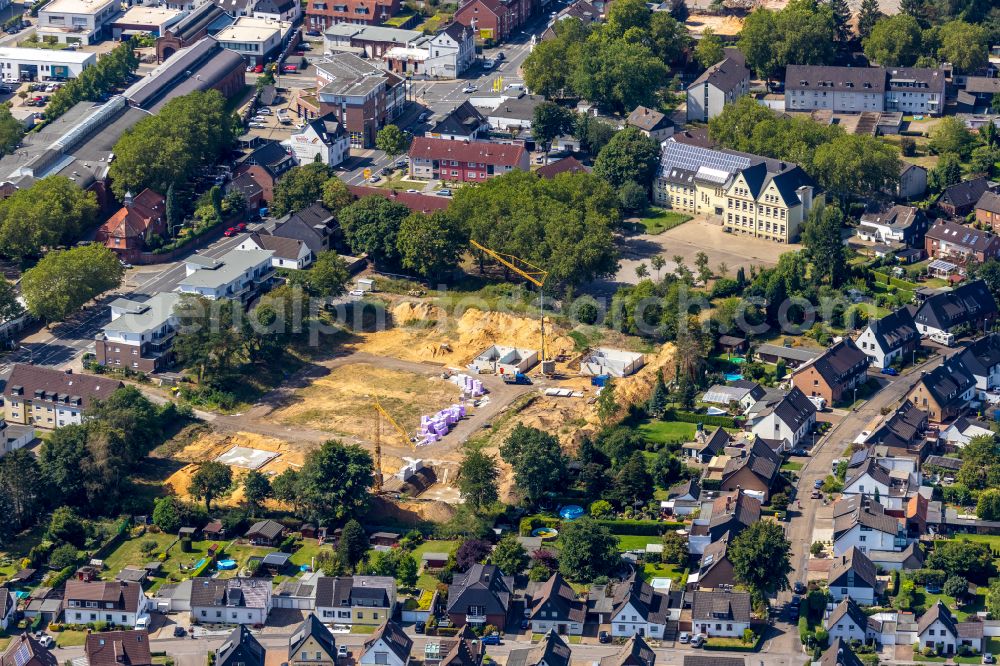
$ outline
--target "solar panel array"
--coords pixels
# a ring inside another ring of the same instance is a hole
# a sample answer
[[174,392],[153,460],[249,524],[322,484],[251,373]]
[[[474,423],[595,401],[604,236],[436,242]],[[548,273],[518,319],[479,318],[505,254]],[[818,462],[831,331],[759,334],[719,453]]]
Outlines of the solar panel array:
[[16,666],[23,666],[31,660],[32,654],[26,641],[21,644],[15,653],[14,658]]
[[685,144],[674,141],[667,141],[662,162],[666,166],[670,166],[696,172],[702,167],[721,170],[733,173],[743,170],[751,165],[751,161],[747,156],[736,155],[689,144]]

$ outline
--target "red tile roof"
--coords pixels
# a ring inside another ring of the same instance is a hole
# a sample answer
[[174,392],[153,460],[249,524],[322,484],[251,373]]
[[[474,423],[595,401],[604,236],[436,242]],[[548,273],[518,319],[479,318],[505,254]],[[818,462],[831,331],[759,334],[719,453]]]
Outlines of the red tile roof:
[[450,201],[449,197],[406,192],[385,188],[351,185],[348,189],[358,198],[375,195],[383,197],[406,205],[411,211],[427,213],[448,208]]
[[441,159],[456,160],[460,162],[473,162],[505,166],[518,166],[525,157],[525,149],[523,145],[503,144],[488,142],[472,142],[422,137],[415,137],[412,142],[409,153],[411,159]]

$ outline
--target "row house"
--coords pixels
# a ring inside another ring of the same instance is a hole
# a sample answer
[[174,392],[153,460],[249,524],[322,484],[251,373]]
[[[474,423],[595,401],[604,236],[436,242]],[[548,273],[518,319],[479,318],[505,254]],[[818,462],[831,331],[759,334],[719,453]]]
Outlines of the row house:
[[191,580],[190,597],[190,612],[192,617],[202,624],[257,625],[265,624],[272,606],[272,581],[264,578],[235,578],[227,579],[205,578],[195,578]]
[[526,171],[530,169],[528,152],[523,145],[460,141],[415,137],[409,150],[410,164],[410,176],[414,178],[464,182],[482,182],[496,176],[516,170]]
[[63,371],[47,367],[24,364],[15,364],[3,391],[6,421],[12,424],[29,425],[39,428],[52,429],[68,425],[78,425],[82,423],[86,411],[96,400],[109,398],[123,383],[119,380],[106,377],[75,373],[71,370]]
[[917,309],[913,316],[914,321],[921,335],[950,346],[954,341],[955,334],[968,330],[973,331],[986,330],[997,318],[997,305],[993,295],[982,280],[976,280],[961,285],[949,291],[938,293],[924,300]]
[[347,576],[345,577],[322,577],[317,581],[315,602],[316,614],[327,624],[337,624],[377,626],[392,618],[397,600],[397,590],[394,578],[382,576]]
[[834,524],[833,529],[834,556],[838,557],[845,554],[853,547],[864,553],[871,550],[890,551],[902,551],[909,543],[904,525],[900,520],[886,513],[885,508],[880,504],[863,495],[852,495],[836,501],[833,507]]
[[361,25],[380,25],[400,12],[402,4],[401,0],[308,0],[306,4],[304,26],[307,31],[318,32],[323,32],[332,26],[341,23]]
[[885,316],[871,321],[857,338],[856,344],[864,354],[869,357],[871,365],[879,369],[885,369],[896,363],[904,363],[913,359],[920,342],[920,336],[910,310],[904,306]]
[[958,357],[950,357],[937,367],[929,372],[924,372],[905,398],[928,414],[928,420],[940,423],[952,420],[965,410],[976,393],[976,380]]
[[853,391],[866,383],[868,378],[867,371],[869,364],[869,358],[856,344],[851,338],[845,338],[825,351],[822,355],[799,367],[792,375],[792,384],[808,396],[821,397],[831,406],[851,396]]
[[986,192],[997,192],[997,187],[984,176],[977,176],[970,179],[948,186],[941,194],[936,204],[943,212],[952,217],[963,217],[973,212],[976,205]]
[[67,623],[81,625],[97,622],[104,622],[118,626],[133,627],[144,621],[148,621],[149,600],[140,583],[123,581],[84,581],[72,579],[66,582],[63,600],[63,616]]
[[970,262],[979,263],[1000,257],[1000,239],[991,233],[939,218],[925,234],[925,251],[931,259],[943,259],[963,266]]
[[747,412],[747,424],[752,434],[762,439],[782,442],[781,450],[793,450],[811,433],[816,422],[817,408],[798,387],[794,386],[786,395],[767,396],[753,405]]
[[785,79],[785,106],[788,111],[830,110],[836,113],[849,113],[899,111],[908,114],[921,114],[938,115],[944,112],[946,77],[943,70],[935,68],[850,67],[809,65],[788,65]]
[[989,225],[995,232],[1000,230],[1000,195],[992,191],[986,191],[980,197],[975,206],[975,216],[977,221],[983,224]]
[[492,44],[499,44],[508,40],[512,34],[519,30],[529,18],[534,8],[531,0],[469,0],[460,6],[454,17],[455,21],[470,28],[483,41]]
[[833,559],[828,577],[830,595],[835,600],[850,600],[857,604],[870,606],[875,604],[878,593],[878,584],[876,567],[866,554],[857,548],[851,546],[845,553]]

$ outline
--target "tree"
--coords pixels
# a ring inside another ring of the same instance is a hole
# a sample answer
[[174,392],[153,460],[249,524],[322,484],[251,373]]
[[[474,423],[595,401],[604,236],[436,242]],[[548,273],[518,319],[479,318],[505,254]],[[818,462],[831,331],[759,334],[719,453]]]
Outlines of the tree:
[[397,240],[397,250],[402,267],[415,271],[419,276],[437,281],[456,269],[463,253],[468,245],[468,234],[456,218],[444,211],[435,211],[430,214],[412,213],[405,218],[400,225]]
[[99,207],[94,193],[82,189],[64,176],[47,176],[25,189],[18,189],[9,197],[0,202],[0,252],[7,256],[18,260],[39,255],[45,250],[53,247],[75,243],[85,231],[95,223]]
[[616,570],[622,561],[618,549],[618,538],[611,534],[609,530],[589,518],[585,517],[562,526],[559,572],[568,579],[579,582],[591,582],[598,577],[609,575]]
[[299,471],[293,468],[288,468],[276,476],[271,483],[274,498],[279,501],[287,503],[296,508],[296,513],[298,512],[299,502],[298,488],[299,486]]
[[695,266],[698,272],[699,279],[703,284],[707,284],[712,277],[712,272],[709,266],[709,258],[706,252],[700,251],[696,254],[695,262]]
[[954,153],[944,153],[939,159],[937,163],[928,176],[928,187],[933,192],[941,192],[946,188],[961,181],[962,173],[961,163],[959,156]]
[[56,571],[75,566],[79,558],[77,547],[71,544],[65,543],[55,548],[49,556],[48,566]]
[[167,232],[169,236],[175,236],[183,221],[183,211],[178,200],[174,184],[172,182],[168,188],[165,200],[165,219],[167,227]]
[[18,449],[0,458],[0,495],[3,499],[3,507],[5,511],[5,521],[12,531],[17,532],[35,523],[45,495],[46,483],[41,474],[34,454],[24,449]]
[[415,586],[419,576],[419,566],[413,554],[397,551],[397,559],[395,576],[403,587],[412,588]]
[[652,267],[656,272],[656,281],[659,282],[660,278],[660,272],[666,264],[666,261],[662,255],[658,254],[650,258],[650,263]]
[[637,277],[641,280],[647,278],[649,274],[647,265],[645,263],[641,263],[635,267],[635,273]]
[[848,270],[845,249],[841,239],[841,230],[844,224],[844,215],[836,205],[816,206],[809,213],[809,217],[802,234],[802,242],[811,261],[813,274],[817,282],[827,282],[835,288],[842,284],[847,275]]
[[615,388],[613,379],[609,378],[602,388],[597,398],[597,416],[603,425],[609,425],[620,411],[621,407],[615,398]]
[[937,54],[943,61],[951,63],[957,72],[971,73],[987,64],[990,42],[987,30],[982,26],[973,24],[960,20],[955,20],[948,22],[941,26],[938,35],[941,43]]
[[289,169],[275,185],[273,199],[271,206],[272,214],[276,217],[301,210],[321,199],[324,193],[324,187],[331,176],[330,168],[321,162],[313,162]]
[[336,440],[328,440],[318,449],[314,449],[307,454],[303,465],[299,471],[299,497],[306,517],[318,524],[331,523],[352,516],[363,509],[367,504],[374,479],[373,472],[373,461],[370,453],[357,445],[345,445]]
[[11,116],[11,105],[9,102],[0,105],[0,155],[10,154],[20,143],[25,133],[23,124]]
[[161,531],[170,534],[175,534],[181,526],[181,511],[176,499],[170,496],[158,498],[154,501],[154,508],[152,516],[153,524],[160,528]]
[[251,515],[256,515],[265,500],[273,495],[273,491],[268,477],[256,470],[251,470],[243,477],[243,484],[244,496],[251,509]]
[[598,154],[617,132],[617,128],[604,121],[587,114],[581,114],[577,120],[574,136],[581,141],[581,148],[592,154]]
[[657,452],[652,464],[652,480],[657,486],[665,489],[676,483],[682,479],[684,474],[685,468],[680,458],[666,448],[664,448]]
[[836,40],[837,26],[833,11],[829,4],[820,4],[813,0],[795,0],[778,12],[759,8],[748,16],[740,33],[738,47],[747,59],[747,64],[763,78],[768,79],[781,74],[788,64],[802,64],[817,65],[832,64],[835,56],[834,44]]
[[966,159],[975,145],[975,138],[965,126],[963,121],[953,116],[949,116],[940,119],[936,126],[931,132],[928,146],[933,153],[940,155],[951,153],[957,155],[962,159]]
[[648,204],[648,194],[646,189],[633,181],[629,180],[622,184],[618,193],[619,202],[624,210],[634,213],[638,213],[645,209]]
[[777,592],[788,590],[788,575],[793,571],[790,560],[790,545],[780,524],[769,522],[755,522],[738,535],[731,543],[728,551],[736,579],[748,588],[757,605],[764,605],[768,597]]
[[465,454],[459,469],[458,482],[459,491],[465,502],[475,510],[489,506],[499,499],[497,481],[499,473],[495,459],[480,449],[469,449]]
[[531,502],[536,502],[545,491],[556,487],[565,474],[565,461],[557,439],[553,436],[540,430],[518,424],[500,447],[501,458],[513,468],[515,483]]
[[456,552],[456,566],[461,571],[467,571],[471,566],[484,560],[491,550],[490,544],[480,539],[473,538],[464,540]]
[[1000,93],[994,93],[991,98],[990,107],[991,112],[995,114],[1000,114]]
[[120,285],[124,274],[124,269],[114,252],[99,244],[91,244],[60,251],[50,252],[33,267],[23,273],[22,290],[29,312],[47,322],[63,320],[96,296]]
[[816,148],[813,164],[813,172],[822,185],[838,196],[842,201],[851,196],[873,196],[896,188],[899,177],[899,154],[895,148],[883,140],[871,136],[850,134],[837,136],[831,141]]
[[170,100],[155,114],[142,119],[122,135],[113,148],[115,159],[108,168],[114,194],[120,199],[129,191],[137,194],[148,187],[158,192],[166,192],[173,183],[179,186],[192,179],[201,166],[215,163],[222,152],[229,149],[235,139],[233,118],[226,108],[226,99],[216,90],[194,92]]
[[551,142],[560,136],[573,133],[576,122],[575,114],[569,109],[549,101],[545,101],[534,108],[531,129],[533,137],[537,143],[548,150]]
[[973,542],[964,539],[958,540],[937,542],[926,560],[926,568],[943,570],[948,576],[961,576],[977,584],[985,584],[991,577],[996,575],[996,570],[989,545],[985,543]]
[[598,519],[606,518],[612,515],[614,510],[612,505],[607,500],[597,500],[591,504],[589,511],[591,517]]
[[71,544],[77,547],[83,547],[86,537],[86,531],[84,523],[71,507],[63,506],[56,509],[51,517],[48,532],[49,538]]
[[[577,94],[614,113],[626,114],[639,105],[654,106],[656,95],[669,73],[662,57],[652,50],[652,44],[645,44],[636,30],[618,39],[589,39],[579,45],[579,51],[568,80],[569,85]],[[633,36],[641,38],[634,41]]]
[[180,326],[172,347],[177,363],[182,367],[194,371],[198,383],[221,388],[236,371],[243,359],[241,352],[242,339],[233,317],[233,303],[226,301],[213,302],[199,296],[185,295],[174,310]]
[[354,202],[355,198],[348,187],[343,181],[336,177],[331,177],[323,184],[321,197],[324,207],[330,211],[333,215],[337,216],[340,210]]
[[989,521],[1000,520],[1000,489],[992,488],[980,492],[976,507],[976,514],[979,519]]
[[594,166],[594,174],[606,180],[615,188],[619,188],[629,181],[635,182],[647,190],[651,185],[659,164],[660,156],[660,147],[656,141],[642,134],[637,128],[628,127],[613,136],[597,156]]
[[723,41],[710,28],[706,28],[703,32],[701,37],[698,41],[694,51],[694,57],[702,67],[706,69],[716,63],[720,62],[724,57]]
[[387,124],[376,134],[375,144],[376,148],[385,152],[392,161],[399,155],[407,151],[412,140],[412,135],[400,129],[397,125],[391,124]]
[[338,547],[338,551],[344,563],[354,571],[357,566],[364,558],[369,548],[369,539],[360,523],[356,519],[351,519],[344,526]]
[[960,576],[952,576],[946,580],[942,589],[943,593],[948,596],[958,598],[965,596],[968,592],[969,583],[966,579]]
[[304,282],[310,294],[327,299],[342,295],[346,289],[346,285],[350,278],[349,270],[343,258],[336,251],[325,251],[318,254],[312,266],[303,276]]
[[347,242],[354,253],[367,253],[372,263],[393,262],[398,258],[397,237],[402,223],[410,214],[409,209],[403,204],[375,195],[362,198],[340,210],[339,220]]
[[852,36],[850,22],[852,16],[850,8],[846,0],[829,0],[829,4],[834,24],[837,41],[843,44],[849,42]]
[[492,562],[506,575],[517,576],[528,566],[529,560],[528,554],[515,535],[509,533],[498,542],[491,555]]
[[682,565],[687,562],[688,554],[688,545],[684,537],[672,530],[668,530],[662,536],[663,550],[661,557],[663,563],[677,565]]
[[868,38],[864,43],[864,52],[867,57],[885,67],[912,66],[921,54],[922,48],[922,35],[917,21],[909,15],[898,14],[880,20],[874,25]]
[[205,500],[206,511],[211,511],[211,503],[214,499],[227,495],[232,484],[232,471],[228,465],[215,461],[209,461],[201,464],[192,477],[187,491],[195,498]]
[[636,450],[618,471],[612,491],[621,507],[644,505],[653,497],[653,480],[647,468],[646,459],[642,452]]
[[[973,173],[981,173],[990,176],[994,172],[996,163],[1000,160],[1000,149],[984,145],[974,148],[971,152],[969,162],[970,171]],[[987,125],[992,127],[992,122]]]
[[39,453],[38,462],[41,473],[48,479],[52,490],[62,503],[72,506],[84,506],[88,503],[86,487],[88,480],[88,475],[81,462],[89,459],[89,452],[87,446],[87,425],[70,424],[55,430],[42,446]]

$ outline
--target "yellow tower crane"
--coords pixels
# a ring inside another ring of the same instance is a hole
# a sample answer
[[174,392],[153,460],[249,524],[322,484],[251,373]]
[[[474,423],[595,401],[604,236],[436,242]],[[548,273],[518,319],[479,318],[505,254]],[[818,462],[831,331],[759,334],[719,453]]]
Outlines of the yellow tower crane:
[[539,288],[539,297],[541,340],[541,351],[540,356],[543,375],[551,375],[554,370],[554,363],[548,360],[545,333],[544,300],[544,294],[543,287],[549,273],[545,270],[513,255],[501,253],[495,251],[482,245],[473,239],[470,240],[471,245],[489,256]]
[[414,451],[416,447],[411,437],[396,421],[381,404],[377,396],[373,396],[373,406],[375,410],[376,424],[374,445],[375,451],[375,471],[374,488],[376,493],[380,493],[383,488],[383,483],[384,479],[382,470],[381,441],[382,419],[384,418],[403,438],[410,446]]

